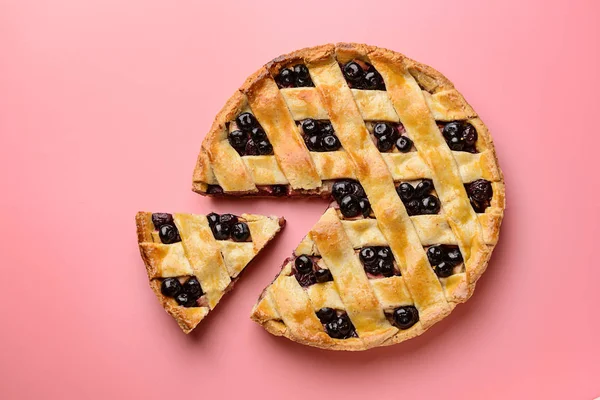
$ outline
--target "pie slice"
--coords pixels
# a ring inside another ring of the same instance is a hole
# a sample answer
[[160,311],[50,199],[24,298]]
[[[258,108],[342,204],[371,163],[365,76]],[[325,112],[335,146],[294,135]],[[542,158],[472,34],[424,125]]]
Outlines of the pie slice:
[[260,297],[251,317],[270,332],[308,345],[339,350],[360,350],[397,343],[420,334],[471,297],[476,283],[485,270],[498,238],[505,205],[504,182],[490,133],[480,118],[448,79],[434,69],[392,51],[367,45],[342,43],[304,49],[274,59],[251,75],[220,111],[202,145],[193,179],[193,191],[209,196],[320,196],[333,200],[330,207],[283,266],[281,273]]
[[140,252],[146,266],[150,285],[165,309],[177,322],[185,333],[191,332],[198,324],[218,303],[223,295],[231,289],[245,267],[281,229],[286,221],[282,218],[248,214],[237,216],[228,213],[220,215],[213,213],[206,215],[139,212],[136,216],[137,232]]

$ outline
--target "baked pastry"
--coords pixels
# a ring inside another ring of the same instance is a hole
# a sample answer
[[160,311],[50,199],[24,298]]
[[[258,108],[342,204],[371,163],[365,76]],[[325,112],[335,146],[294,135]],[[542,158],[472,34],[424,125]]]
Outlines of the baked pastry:
[[204,215],[139,212],[136,216],[137,232],[140,252],[146,266],[151,287],[167,312],[174,318],[185,333],[192,331],[198,324],[218,303],[223,295],[231,289],[245,267],[272,238],[278,233],[285,222],[283,218],[246,214],[239,216],[228,214],[219,215],[214,213]]
[[489,131],[469,104],[445,76],[396,52],[366,45],[341,43],[300,50],[274,59],[247,79],[221,110],[201,147],[193,179],[193,190],[206,195],[321,196],[333,199],[331,205],[290,257],[273,283],[266,288],[252,312],[252,318],[272,334],[284,336],[304,344],[335,350],[358,350],[397,343],[420,334],[472,295],[476,282],[485,270],[498,237],[505,206],[504,183]]

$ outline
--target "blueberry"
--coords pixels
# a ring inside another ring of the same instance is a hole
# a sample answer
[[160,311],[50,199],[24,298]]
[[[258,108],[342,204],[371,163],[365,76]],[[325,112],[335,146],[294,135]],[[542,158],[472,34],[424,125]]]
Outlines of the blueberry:
[[479,179],[467,185],[467,192],[469,196],[474,200],[478,202],[488,202],[491,200],[493,193],[492,187],[490,182],[483,179]]
[[393,263],[389,260],[385,259],[379,259],[377,263],[378,267],[379,270],[382,275],[386,277],[390,277],[394,275],[394,267]]
[[428,195],[421,199],[420,210],[420,214],[424,214],[426,215],[431,214],[435,214],[439,213],[440,209],[440,203],[437,197],[432,195]]
[[448,249],[445,254],[444,261],[448,263],[453,266],[455,266],[463,262],[463,258],[459,248],[455,247]]
[[310,151],[315,151],[319,152],[323,150],[323,144],[322,137],[317,135],[312,135],[305,139],[305,141],[307,146]]
[[319,133],[319,126],[317,122],[315,120],[311,119],[305,119],[301,124],[302,129],[306,135],[311,135]]
[[265,132],[262,127],[253,127],[251,131],[251,135],[252,139],[256,142],[258,142],[262,140],[268,140],[268,139]]
[[166,213],[153,213],[151,218],[154,226],[156,230],[159,230],[162,225],[169,224],[173,224],[173,218],[172,214]]
[[178,294],[175,298],[176,302],[181,306],[188,307],[192,307],[197,306],[197,298],[194,298],[188,294],[184,292]]
[[476,201],[471,198],[470,197],[470,201],[473,208],[476,213],[484,213],[486,209],[489,205],[485,203],[481,203]]
[[230,226],[225,224],[220,223],[216,223],[212,228],[213,236],[214,236],[216,240],[226,240],[229,238],[230,232]]
[[338,328],[339,332],[345,337],[349,336],[352,332],[354,328],[351,322],[347,316],[348,315],[342,315],[337,318]]
[[377,251],[377,257],[380,259],[384,260],[393,261],[393,256],[391,251],[389,247],[380,247]]
[[245,149],[248,139],[247,134],[243,132],[240,130],[235,130],[231,132],[230,131],[228,138],[229,142],[233,148],[234,147],[238,152],[243,152]]
[[332,125],[331,122],[327,121],[324,121],[319,123],[319,130],[322,136],[323,135],[332,135],[334,134],[334,130]]
[[349,337],[354,329],[352,324],[346,315],[338,317],[324,325],[328,334],[333,338],[341,339]]
[[220,222],[220,217],[218,214],[214,213],[211,213],[207,215],[207,219],[209,224],[211,227],[215,224],[219,222]]
[[452,137],[456,137],[461,136],[461,124],[458,122],[452,122],[445,124],[442,130],[443,136],[444,136],[446,140],[450,140]]
[[260,155],[269,155],[273,154],[273,148],[271,144],[268,140],[262,140],[257,143],[257,148]]
[[405,207],[409,216],[419,215],[420,209],[420,201],[416,199],[413,199],[405,203]]
[[364,75],[364,71],[358,63],[351,61],[344,65],[343,69],[343,73],[346,79],[351,82],[357,82],[362,79]]
[[365,192],[361,184],[355,181],[350,181],[351,193],[359,197],[363,197],[366,196]]
[[220,217],[219,222],[222,224],[226,225],[231,228],[233,224],[237,223],[238,221],[238,217],[232,214],[222,214]]
[[365,197],[363,197],[359,199],[359,206],[361,214],[365,217],[365,218],[369,216],[371,212],[371,206],[369,200]]
[[430,264],[433,266],[437,265],[443,261],[444,253],[444,251],[441,246],[437,245],[433,246],[430,246],[427,250],[427,256]]
[[316,279],[315,275],[311,270],[309,273],[303,274],[299,272],[296,272],[295,276],[299,284],[303,287],[307,287],[312,285],[316,283]]
[[297,271],[304,274],[312,271],[313,267],[313,263],[311,259],[305,255],[301,255],[295,259],[295,266]]
[[376,90],[385,90],[385,86],[383,80],[381,76],[377,71],[373,70],[368,72],[367,72],[364,77],[364,82],[366,85],[367,89]]
[[159,229],[159,236],[163,244],[170,244],[182,241],[181,240],[177,227],[173,224],[168,223],[162,225]]
[[206,192],[207,194],[216,195],[223,194],[223,192],[224,192],[222,187],[218,185],[208,185]]
[[283,196],[287,194],[288,192],[288,190],[287,185],[272,185],[271,188],[271,193],[275,196]]
[[394,310],[393,317],[396,326],[400,329],[404,330],[409,328],[413,326],[419,319],[419,314],[417,309],[413,306],[403,306]]
[[342,198],[340,205],[340,210],[343,216],[350,218],[355,217],[361,214],[361,210],[358,198],[353,195],[347,195]]
[[447,262],[443,261],[442,262],[438,264],[435,268],[435,272],[438,277],[448,277],[452,275],[454,266]]
[[182,286],[183,291],[188,294],[191,298],[197,299],[203,294],[201,286],[197,278],[195,277],[190,277]]
[[413,144],[412,140],[405,136],[401,136],[397,139],[396,144],[396,146],[400,152],[405,153],[409,152],[412,148]]
[[279,72],[279,73],[276,78],[277,83],[282,87],[286,88],[287,87],[292,87],[294,84],[296,78],[296,74],[291,69],[285,68]]
[[404,182],[406,183],[401,183],[396,189],[399,196],[402,201],[405,202],[410,200],[413,198],[415,190],[413,186],[409,183]]
[[302,79],[309,80],[310,76],[308,68],[304,65],[303,64],[299,64],[294,66],[293,70],[297,77]]
[[333,184],[332,189],[332,193],[337,202],[340,203],[342,198],[347,195],[350,194],[354,195],[358,197],[364,197],[365,195],[364,189],[362,187],[358,182],[350,180],[338,180]]
[[322,323],[326,323],[333,320],[333,319],[337,317],[336,311],[333,309],[328,307],[324,307],[317,311],[316,314],[319,319]]
[[246,144],[245,153],[245,155],[258,155],[259,153],[256,143],[251,139],[249,139]]
[[380,259],[376,259],[375,263],[371,264],[365,264],[364,267],[365,271],[371,274],[375,275],[379,275],[381,271],[380,272],[380,267],[379,265],[381,260]]
[[365,247],[361,249],[359,253],[359,257],[361,261],[364,265],[370,265],[375,264],[378,258],[374,247]]
[[464,138],[461,136],[453,136],[455,137],[451,137],[448,141],[448,145],[452,151],[461,151],[463,150],[465,145]]
[[322,138],[322,145],[324,150],[329,151],[334,151],[338,150],[341,146],[341,144],[336,136],[332,135],[327,135]]
[[468,146],[473,146],[476,142],[478,138],[478,135],[476,129],[470,123],[466,123],[463,128],[463,133],[462,133],[464,140],[465,144]]
[[252,114],[248,112],[243,112],[245,113],[241,113],[236,119],[237,127],[244,131],[249,132],[255,127],[259,124],[258,123],[256,119]]
[[170,297],[174,297],[181,292],[182,288],[180,283],[178,279],[174,278],[167,278],[162,281],[161,286],[161,293],[165,296]]
[[393,148],[394,144],[394,138],[391,136],[385,135],[381,135],[383,136],[380,136],[377,142],[377,147],[380,152],[385,152],[389,151]]
[[332,274],[331,273],[329,269],[320,269],[315,272],[316,281],[320,283],[331,281],[333,280]]
[[394,128],[391,125],[381,122],[374,125],[373,132],[376,137],[379,138],[384,135],[390,136],[394,136],[393,135]]
[[332,189],[332,194],[336,201],[340,202],[343,197],[348,194],[352,194],[352,189],[350,185],[351,181],[345,180],[338,180],[333,184]]
[[309,76],[309,78],[304,78],[296,77],[296,81],[295,82],[297,87],[310,87],[315,86]]
[[416,185],[415,190],[414,197],[418,199],[422,198],[426,195],[430,193],[430,192],[433,188],[433,184],[431,180],[429,179],[424,179]]
[[250,232],[247,224],[243,222],[239,222],[235,224],[234,224],[232,228],[231,229],[231,236],[234,241],[239,242],[245,242],[250,236]]

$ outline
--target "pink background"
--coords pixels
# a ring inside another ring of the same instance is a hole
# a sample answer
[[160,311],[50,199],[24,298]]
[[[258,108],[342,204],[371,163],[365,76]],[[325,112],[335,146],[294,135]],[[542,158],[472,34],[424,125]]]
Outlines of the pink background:
[[[600,395],[598,255],[599,213],[597,204],[600,137],[597,127],[600,56],[599,1],[551,1],[547,0],[459,1],[272,1],[218,2],[146,0],[0,0],[0,133],[2,284],[0,292],[0,398],[132,398],[159,399],[236,397],[301,399],[456,398],[590,399]],[[335,41],[358,41],[395,49],[438,69],[451,79],[490,126],[507,182],[508,209],[497,251],[473,298],[423,336],[400,345],[357,354],[324,352],[270,336],[247,317],[259,293],[327,205],[325,201],[232,200],[215,202],[190,192],[191,175],[199,145],[216,112],[248,75],[271,58],[297,48]],[[148,285],[136,243],[134,215],[137,210],[202,212],[252,212],[285,215],[290,224],[268,251],[257,259],[238,286],[194,334],[185,337],[157,302]]]

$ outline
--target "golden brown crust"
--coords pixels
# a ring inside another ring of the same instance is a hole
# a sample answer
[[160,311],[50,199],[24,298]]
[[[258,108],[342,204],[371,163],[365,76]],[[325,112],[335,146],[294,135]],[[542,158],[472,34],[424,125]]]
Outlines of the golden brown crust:
[[[272,60],[246,81],[240,90],[262,108],[262,92],[268,91],[278,110],[284,113],[288,131],[292,131],[289,117],[295,120],[309,118],[330,119],[344,148],[336,154],[311,153],[312,163],[322,184],[307,191],[297,185],[291,184],[290,195],[327,195],[331,189],[330,179],[353,178],[362,182],[378,222],[373,226],[341,222],[352,246],[389,244],[402,272],[402,286],[420,312],[420,322],[406,331],[398,330],[390,337],[381,334],[376,339],[364,331],[356,338],[337,340],[323,335],[308,307],[324,301],[315,297],[313,291],[301,291],[285,268],[255,306],[252,318],[274,335],[283,336],[307,345],[337,350],[361,350],[380,345],[395,344],[420,334],[450,313],[458,303],[465,302],[472,294],[477,281],[486,268],[498,237],[505,206],[504,181],[489,131],[473,109],[448,79],[436,70],[390,50],[356,43],[339,43],[298,50]],[[444,211],[440,215],[408,217],[393,190],[393,182],[424,179],[432,179]],[[364,121],[379,121],[403,122],[417,149],[417,153],[378,153],[370,142]],[[464,271],[438,281],[420,247],[440,242],[459,245],[466,261]],[[348,88],[336,65],[356,59],[371,64],[382,74],[388,92],[364,91]],[[479,137],[476,154],[451,152],[437,131],[436,121],[466,120],[475,127]],[[283,156],[275,150],[277,162],[266,159],[245,162],[251,180],[262,184],[285,184],[288,176],[282,164],[295,162],[287,151]],[[315,88],[281,89],[275,95],[273,78],[282,68],[303,62],[309,69]],[[319,240],[319,231],[326,235],[335,228],[326,222],[318,223],[297,249],[295,254],[320,254],[330,263],[336,246],[327,246],[327,240]],[[484,214],[474,214],[463,185],[477,179],[492,181],[493,199]],[[218,179],[211,182],[198,178],[209,175],[205,160],[200,158],[194,176],[194,190],[205,195],[207,184],[221,184]],[[390,285],[377,284],[370,284],[381,305],[394,298],[396,304],[405,303],[383,291]],[[260,123],[274,123],[264,111],[258,117]],[[226,194],[248,194],[245,190],[224,190]],[[342,279],[339,271],[333,271],[334,281]],[[282,98],[287,105],[288,112],[281,110]],[[284,302],[287,313],[278,310]],[[216,118],[222,120],[233,117],[221,115]],[[298,318],[310,321],[303,325]],[[290,308],[295,301],[298,308]]]

